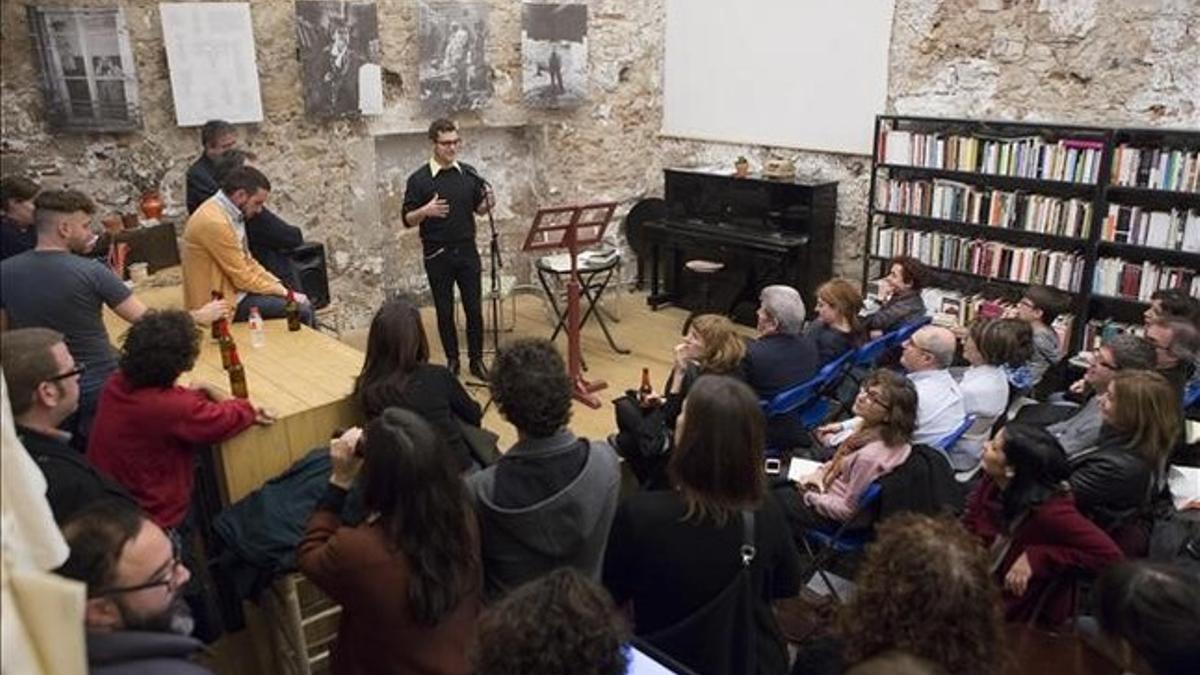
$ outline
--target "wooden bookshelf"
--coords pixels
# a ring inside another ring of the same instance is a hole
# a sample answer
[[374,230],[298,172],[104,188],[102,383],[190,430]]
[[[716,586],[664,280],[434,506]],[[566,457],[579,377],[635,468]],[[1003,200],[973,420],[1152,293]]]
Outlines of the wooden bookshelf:
[[[1200,252],[1104,240],[1103,229],[1111,204],[1140,208],[1139,212],[1160,211],[1185,214],[1178,227],[1186,228],[1188,211],[1200,212],[1200,129],[1144,129],[890,115],[878,115],[876,120],[862,286],[886,273],[887,257],[879,256],[876,231],[883,229],[934,232],[1013,247],[1079,254],[1083,261],[1081,283],[1070,308],[1074,321],[1069,347],[1078,350],[1088,321],[1139,321],[1146,300],[1096,292],[1099,259],[1119,258],[1128,265],[1106,262],[1109,282],[1117,266],[1132,279],[1139,274],[1125,268],[1146,263],[1182,270],[1183,288],[1200,298]],[[1090,221],[1077,237],[1043,233],[1033,229],[966,222],[920,212],[925,206],[898,210],[876,202],[882,185],[885,198],[895,193],[895,184],[888,180],[930,183],[931,189],[946,188],[945,183],[966,185],[973,194],[994,191],[1017,193],[1017,221],[1023,220],[1034,196],[1054,199],[1083,201],[1090,204]],[[934,285],[969,293],[987,289],[1001,295],[1018,295],[1027,283],[930,265]],[[1177,245],[1183,247],[1183,229],[1178,229]],[[1146,289],[1157,279],[1151,269]],[[899,142],[888,148],[888,139]]]

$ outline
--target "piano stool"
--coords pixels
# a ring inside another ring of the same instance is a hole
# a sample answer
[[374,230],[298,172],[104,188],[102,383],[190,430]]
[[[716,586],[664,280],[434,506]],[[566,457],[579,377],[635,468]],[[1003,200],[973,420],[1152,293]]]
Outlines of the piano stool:
[[713,312],[711,293],[711,282],[714,276],[725,270],[725,264],[722,262],[703,259],[690,259],[684,263],[685,270],[697,276],[702,298],[701,305],[690,312],[683,325],[682,334],[686,335],[690,328],[692,321],[699,315]]

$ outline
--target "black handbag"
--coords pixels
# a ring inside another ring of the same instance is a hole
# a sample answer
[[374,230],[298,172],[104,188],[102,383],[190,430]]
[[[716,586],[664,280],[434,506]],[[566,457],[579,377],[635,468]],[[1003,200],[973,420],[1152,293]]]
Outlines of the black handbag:
[[680,622],[644,637],[647,642],[697,672],[706,675],[773,675],[788,672],[787,650],[770,605],[759,598],[755,592],[755,573],[761,568],[753,564],[757,556],[754,534],[754,513],[742,510],[743,538],[740,550],[742,565],[730,584],[714,598]]

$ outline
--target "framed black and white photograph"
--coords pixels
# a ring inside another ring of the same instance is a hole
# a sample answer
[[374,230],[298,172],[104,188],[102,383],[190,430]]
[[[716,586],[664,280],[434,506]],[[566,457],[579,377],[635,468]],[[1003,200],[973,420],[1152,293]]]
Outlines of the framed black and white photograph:
[[485,58],[486,52],[488,7],[485,3],[420,3],[419,40],[419,74],[420,98],[425,111],[435,113],[480,109],[489,101],[492,91],[490,67]]
[[138,85],[125,17],[121,8],[87,8],[52,6],[28,6],[27,15],[38,59],[49,125],[54,130],[71,131],[121,132],[140,129],[142,125],[138,99]]
[[522,80],[524,102],[531,107],[558,108],[578,105],[586,99],[588,70],[587,55],[587,5],[575,3],[524,3],[522,15]]
[[382,77],[376,3],[356,1],[296,0],[297,35],[300,51],[306,113],[314,117],[325,118],[382,113]]

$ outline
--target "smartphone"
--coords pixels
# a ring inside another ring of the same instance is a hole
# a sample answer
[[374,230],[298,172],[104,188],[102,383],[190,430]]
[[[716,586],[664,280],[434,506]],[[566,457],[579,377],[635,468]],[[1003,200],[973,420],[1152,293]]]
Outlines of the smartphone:
[[767,458],[765,461],[765,472],[770,475],[779,475],[781,471],[782,463],[780,459],[776,458]]

